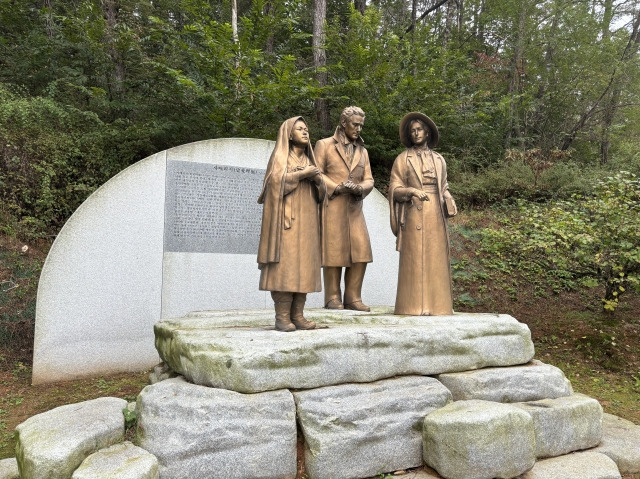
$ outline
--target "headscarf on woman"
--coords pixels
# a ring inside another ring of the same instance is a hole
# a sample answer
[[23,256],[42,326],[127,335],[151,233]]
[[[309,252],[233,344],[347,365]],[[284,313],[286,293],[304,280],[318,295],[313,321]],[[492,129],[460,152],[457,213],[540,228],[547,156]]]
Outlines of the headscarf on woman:
[[[268,163],[262,190],[258,200],[258,204],[264,204],[260,238],[257,261],[261,270],[263,264],[280,262],[280,245],[283,228],[284,191],[288,157],[290,149],[290,138],[295,123],[299,120],[306,122],[302,116],[295,116],[282,123],[277,134],[276,144]],[[310,141],[305,148],[305,153],[313,166],[317,166]]]

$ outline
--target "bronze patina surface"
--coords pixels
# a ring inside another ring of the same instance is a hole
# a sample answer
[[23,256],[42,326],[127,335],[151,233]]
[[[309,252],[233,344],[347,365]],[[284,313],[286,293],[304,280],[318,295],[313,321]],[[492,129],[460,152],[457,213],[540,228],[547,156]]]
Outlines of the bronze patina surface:
[[[338,127],[332,137],[320,140],[316,144],[314,152],[327,188],[327,199],[326,206],[322,208],[322,249],[325,295],[325,307],[332,309],[352,309],[362,311],[369,311],[369,307],[362,302],[361,290],[367,263],[373,260],[369,236],[362,208],[362,201],[373,189],[374,182],[371,171],[368,154],[360,135],[365,119],[364,110],[351,105],[343,110]],[[340,286],[343,268],[344,268],[345,290],[343,298]]]
[[422,113],[414,112],[406,115],[400,122],[400,140],[408,148],[397,157],[392,168],[388,194],[391,212],[391,228],[397,239],[397,249],[400,253],[400,258],[395,313],[410,315],[451,315],[453,310],[447,218],[457,213],[455,203],[448,189],[446,164],[444,158],[433,150],[439,138],[437,127],[431,119]]
[[320,269],[321,265],[320,232],[320,207],[326,195],[326,188],[311,149],[308,129],[303,117],[294,117],[284,121],[279,130],[275,147],[268,164],[264,180],[263,189],[258,202],[264,204],[258,255],[258,261],[261,272],[260,281],[260,290],[271,291],[276,311],[276,329],[289,332],[298,329],[314,329],[315,323],[304,318],[303,313],[307,293],[321,291]]

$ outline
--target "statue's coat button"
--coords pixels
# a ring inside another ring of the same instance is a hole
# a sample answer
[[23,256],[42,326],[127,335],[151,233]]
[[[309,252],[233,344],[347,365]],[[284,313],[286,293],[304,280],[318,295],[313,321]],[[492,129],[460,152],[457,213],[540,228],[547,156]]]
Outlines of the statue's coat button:
[[421,230],[422,226],[421,225],[417,225],[416,228],[417,230]]

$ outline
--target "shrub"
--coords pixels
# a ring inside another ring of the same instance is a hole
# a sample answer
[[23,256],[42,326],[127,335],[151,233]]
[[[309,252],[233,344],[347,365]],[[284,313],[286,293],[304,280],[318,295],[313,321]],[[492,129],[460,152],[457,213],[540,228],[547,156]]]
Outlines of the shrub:
[[600,285],[604,287],[603,308],[614,312],[621,295],[631,287],[640,292],[640,182],[634,173],[623,171],[614,176],[605,178],[595,184],[593,194],[589,195],[573,194],[571,199],[556,201],[543,205],[522,201],[518,205],[518,212],[513,218],[505,217],[503,228],[490,228],[483,230],[482,248],[492,258],[509,258],[508,262],[499,262],[510,271],[517,271],[534,276],[542,275],[554,289],[575,287],[578,282],[588,286]]

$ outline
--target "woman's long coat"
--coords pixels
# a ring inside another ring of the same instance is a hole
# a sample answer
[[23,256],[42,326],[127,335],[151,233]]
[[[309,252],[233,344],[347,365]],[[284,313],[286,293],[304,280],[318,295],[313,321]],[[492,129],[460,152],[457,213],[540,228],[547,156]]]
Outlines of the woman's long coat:
[[[320,208],[326,195],[326,188],[323,182],[317,185],[310,179],[295,181],[289,163],[289,137],[296,121],[303,120],[302,117],[294,117],[284,122],[280,128],[275,147],[268,164],[261,194],[257,202],[264,204],[257,261],[261,270],[260,289],[265,290],[308,293],[321,290]],[[310,165],[316,165],[312,149],[309,145],[304,151]]]
[[400,253],[400,263],[396,304],[396,314],[452,314],[451,278],[449,252],[448,231],[444,206],[445,198],[450,198],[447,181],[446,164],[442,156],[431,150],[437,179],[437,194],[431,195],[431,201],[437,203],[422,202],[411,195],[410,188],[423,189],[421,161],[414,149],[410,148],[397,157],[392,168],[389,189],[389,195],[392,231],[397,238],[397,249]]

